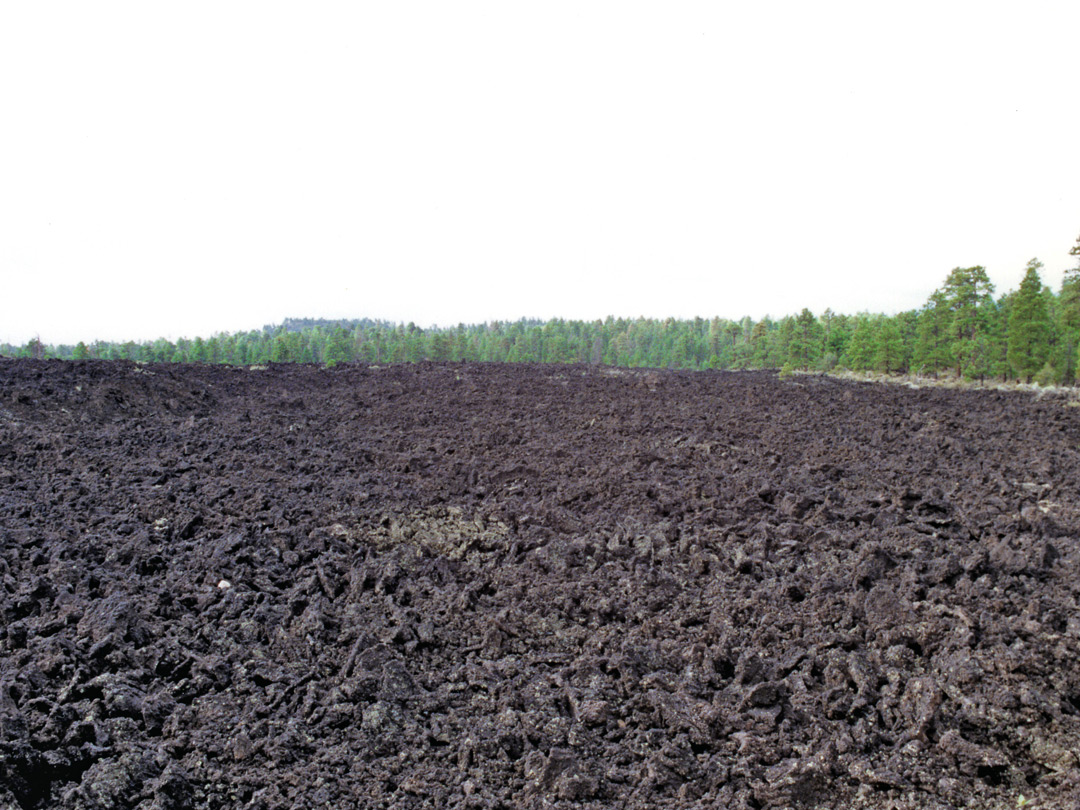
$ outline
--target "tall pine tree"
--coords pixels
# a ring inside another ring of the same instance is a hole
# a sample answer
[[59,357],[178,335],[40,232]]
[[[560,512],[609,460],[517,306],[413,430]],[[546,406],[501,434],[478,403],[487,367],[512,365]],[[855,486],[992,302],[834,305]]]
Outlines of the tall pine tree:
[[808,371],[811,365],[820,355],[821,339],[821,326],[815,317],[807,308],[803,308],[799,315],[792,319],[792,332],[791,339],[788,345],[788,360],[792,365]]
[[947,368],[951,359],[949,348],[950,331],[952,317],[947,299],[943,291],[939,290],[932,294],[917,319],[913,364],[916,372],[936,376],[938,372]]
[[986,329],[981,306],[991,299],[994,288],[983,266],[966,268],[955,268],[946,280],[943,291],[952,315],[950,349],[957,376],[982,376],[987,353],[985,349]]
[[904,357],[903,336],[899,319],[895,317],[887,317],[882,320],[875,353],[875,368],[887,374],[897,373],[904,370]]
[[1028,262],[1026,274],[1011,304],[1008,327],[1008,338],[1007,361],[1017,374],[1030,383],[1035,374],[1041,370],[1049,355],[1051,324],[1038,270],[1044,266],[1036,258]]
[[853,332],[847,351],[847,364],[853,371],[867,371],[873,367],[877,353],[878,325],[872,320],[870,316],[864,313],[857,316],[857,324]]

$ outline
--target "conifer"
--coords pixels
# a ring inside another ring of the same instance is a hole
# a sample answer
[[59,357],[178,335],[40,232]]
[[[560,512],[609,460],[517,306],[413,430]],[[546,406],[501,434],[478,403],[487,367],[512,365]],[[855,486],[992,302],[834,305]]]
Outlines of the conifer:
[[1050,320],[1042,290],[1042,284],[1038,271],[1044,265],[1035,258],[1028,262],[1026,274],[1012,303],[1009,319],[1007,361],[1017,374],[1030,383],[1035,374],[1043,368],[1049,356]]

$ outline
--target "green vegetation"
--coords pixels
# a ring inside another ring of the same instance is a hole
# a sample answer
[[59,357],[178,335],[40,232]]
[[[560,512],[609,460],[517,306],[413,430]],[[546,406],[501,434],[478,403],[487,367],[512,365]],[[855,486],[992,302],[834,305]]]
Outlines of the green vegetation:
[[1043,287],[1037,271],[1043,266],[1036,258],[1029,262],[1026,274],[1011,303],[1008,321],[1007,365],[1029,381],[1043,368],[1049,357],[1051,346],[1052,325],[1047,301],[1043,294]]
[[[954,268],[922,308],[890,316],[875,314],[840,315],[827,310],[818,317],[808,310],[777,320],[676,319],[534,320],[428,328],[368,320],[288,319],[282,324],[248,332],[138,343],[80,342],[74,346],[47,346],[35,337],[24,346],[0,345],[0,354],[24,357],[127,359],[144,362],[222,363],[240,365],[284,362],[373,364],[430,361],[588,363],[618,366],[699,369],[775,368],[788,372],[845,370],[929,376],[947,375],[980,380],[994,379],[1070,385],[1077,379],[1080,350],[1080,264],[1066,272],[1059,294],[1044,286],[1039,275],[1043,263],[1032,258],[1018,290],[994,299],[994,288],[983,267]],[[1080,238],[1069,254],[1080,258]]]

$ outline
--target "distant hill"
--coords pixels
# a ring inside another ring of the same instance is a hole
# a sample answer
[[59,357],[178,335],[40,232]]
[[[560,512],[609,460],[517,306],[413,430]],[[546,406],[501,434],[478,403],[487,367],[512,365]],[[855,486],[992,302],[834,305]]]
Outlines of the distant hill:
[[316,328],[329,329],[340,327],[350,331],[359,326],[365,329],[393,327],[392,323],[374,320],[368,318],[356,319],[293,318],[286,318],[281,324],[264,326],[263,331],[268,334],[272,334],[309,331]]

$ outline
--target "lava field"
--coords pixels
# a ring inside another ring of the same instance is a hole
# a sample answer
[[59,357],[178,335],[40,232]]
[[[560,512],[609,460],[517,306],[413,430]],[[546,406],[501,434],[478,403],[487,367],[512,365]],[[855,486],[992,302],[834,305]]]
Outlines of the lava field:
[[1063,398],[1018,391],[924,389],[757,372],[632,371],[580,366],[438,364],[388,367],[275,365],[265,368],[0,360],[0,810],[291,808],[987,808],[1080,806],[1080,411]]

